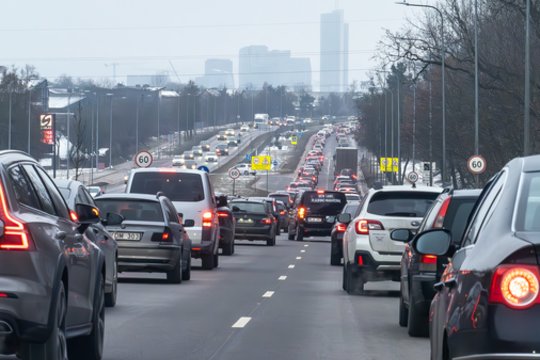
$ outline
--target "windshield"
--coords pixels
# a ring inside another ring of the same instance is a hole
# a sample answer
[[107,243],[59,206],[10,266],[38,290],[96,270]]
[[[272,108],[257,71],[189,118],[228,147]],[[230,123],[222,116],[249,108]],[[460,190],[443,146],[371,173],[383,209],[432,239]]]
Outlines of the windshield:
[[137,199],[130,200],[126,199],[119,200],[113,199],[99,199],[98,197],[95,201],[102,214],[113,213],[119,214],[123,216],[125,220],[134,221],[154,221],[156,222],[164,220],[163,214],[160,203],[156,201],[148,201]]
[[238,212],[257,213],[261,214],[266,213],[266,206],[264,203],[254,202],[239,202],[235,201],[230,203],[233,212]]
[[337,192],[331,192],[319,193],[311,191],[306,191],[302,196],[300,204],[305,207],[309,214],[332,215],[336,215],[341,212],[346,203],[346,198],[344,194]]
[[[134,174],[129,193],[153,194],[154,195],[160,192],[164,193],[171,201],[179,201],[184,202],[197,201],[201,201],[205,199],[205,193],[202,180],[201,175],[197,174],[183,173],[175,173],[157,172],[142,172]],[[188,165],[188,160],[185,164]]]
[[367,210],[368,213],[385,216],[408,217],[423,217],[439,194],[438,193],[403,191],[383,191],[375,194],[373,196],[370,200]]

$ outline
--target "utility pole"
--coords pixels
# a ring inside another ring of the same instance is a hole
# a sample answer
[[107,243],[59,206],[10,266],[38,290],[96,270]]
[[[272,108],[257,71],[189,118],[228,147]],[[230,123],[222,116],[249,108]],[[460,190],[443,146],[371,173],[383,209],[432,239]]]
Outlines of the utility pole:
[[524,148],[523,155],[526,156],[530,155],[531,151],[530,146],[530,4],[531,0],[526,0],[526,9],[525,32],[526,32],[525,39],[525,78],[524,101]]
[[11,144],[12,140],[12,91],[10,88],[8,96],[8,103],[9,101],[8,108],[9,106],[8,113],[8,149],[10,149],[12,148]]

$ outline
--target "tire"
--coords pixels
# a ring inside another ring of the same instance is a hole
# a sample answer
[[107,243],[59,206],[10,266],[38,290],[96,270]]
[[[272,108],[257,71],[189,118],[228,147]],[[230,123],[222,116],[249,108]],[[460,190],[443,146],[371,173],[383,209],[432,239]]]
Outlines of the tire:
[[349,290],[348,289],[347,278],[346,274],[347,270],[347,265],[346,262],[343,266],[342,275],[342,289],[345,291]]
[[118,281],[117,260],[114,261],[113,278],[112,288],[111,292],[105,294],[105,306],[108,307],[113,307],[115,306],[117,301],[118,285]]
[[399,304],[399,325],[402,327],[406,327],[408,324],[408,310],[405,305],[402,295],[400,293]]
[[232,254],[235,254],[235,242],[234,237],[233,235],[232,244]]
[[99,277],[97,289],[98,293],[96,298],[92,322],[92,332],[88,335],[75,338],[68,342],[68,348],[69,358],[81,360],[102,360],[104,339],[105,323],[105,308],[104,279],[102,275]]
[[54,317],[55,323],[47,341],[39,344],[22,342],[20,346],[18,357],[24,360],[67,360],[67,342],[65,332],[65,320],[67,308],[65,287],[61,281],[57,293],[57,298]]
[[410,295],[410,302],[409,300],[410,305],[408,311],[408,332],[409,336],[414,337],[427,337],[429,334],[429,326],[428,322],[427,317],[423,316],[418,311],[414,305],[414,300],[411,293]]
[[266,245],[269,246],[275,246],[276,242],[276,237],[274,236],[271,238],[266,240]]
[[365,283],[361,275],[362,274],[354,274],[350,268],[350,265],[348,265],[346,271],[346,284],[347,288],[346,290],[348,294],[355,295],[363,295],[364,293],[364,285]]
[[304,237],[303,229],[302,231],[299,226],[296,231],[296,241],[300,241],[299,242],[303,241]]
[[166,274],[167,278],[167,282],[173,284],[180,284],[182,281],[182,267],[183,259],[182,261],[183,254],[180,254],[180,257],[172,270],[168,271]]
[[214,267],[217,268],[219,267],[219,255],[216,253],[214,256]]
[[191,277],[191,254],[190,254],[187,261],[186,268],[182,270],[182,280],[188,281]]
[[331,255],[330,264],[333,266],[337,266],[341,265],[341,255],[338,250],[338,245],[332,239],[331,248]]
[[205,254],[201,256],[202,264],[202,268],[205,270],[211,270],[215,267],[214,262],[215,258],[213,254]]
[[222,251],[222,255],[224,255],[229,256],[233,254],[234,248],[234,240],[231,241],[223,247]]
[[295,238],[295,234],[289,231],[288,234],[288,240],[293,241]]

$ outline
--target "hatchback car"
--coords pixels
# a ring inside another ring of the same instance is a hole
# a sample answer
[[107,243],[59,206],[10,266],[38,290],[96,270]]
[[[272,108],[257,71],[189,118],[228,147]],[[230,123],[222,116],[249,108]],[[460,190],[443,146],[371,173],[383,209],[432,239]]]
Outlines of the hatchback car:
[[341,213],[346,203],[346,199],[344,193],[322,190],[315,191],[305,191],[302,195],[298,202],[295,215],[290,217],[289,226],[289,232],[288,236],[289,240],[303,241],[304,237],[321,236],[330,236],[337,215]]
[[185,160],[183,155],[174,155],[172,159],[172,166],[183,166],[185,164]]
[[[340,265],[343,257],[342,240],[348,224],[351,218],[355,216],[360,206],[360,202],[351,202],[347,201],[347,203],[338,217],[331,231],[331,245],[330,260],[330,264],[336,266]],[[342,214],[348,214],[348,221],[342,222],[340,221]]]
[[246,163],[241,163],[236,165],[233,167],[239,170],[241,175],[247,176],[248,175],[256,175],[256,171],[254,170],[252,170],[251,165]]
[[390,234],[394,229],[405,228],[412,230],[417,229],[426,213],[443,189],[434,187],[420,186],[415,187],[402,185],[372,189],[368,192],[356,217],[348,227],[343,237],[343,288],[349,293],[363,294],[365,282],[387,280],[400,281],[400,262],[406,244],[391,239]]
[[159,191],[171,200],[178,214],[184,221],[193,220],[195,225],[186,229],[192,244],[191,256],[195,258],[201,258],[203,269],[209,270],[218,266],[219,228],[219,222],[217,214],[217,205],[213,188],[207,173],[197,170],[184,170],[173,168],[143,168],[132,170],[126,189],[126,193],[136,193],[156,195]]
[[[414,232],[408,229],[400,229],[392,231],[391,236],[393,240],[406,242],[401,261],[399,322],[400,326],[407,326],[409,335],[414,336],[428,336],[428,317],[430,304],[435,293],[433,285],[438,281],[436,274],[438,265],[441,269],[448,262],[443,258],[439,259],[434,256],[420,256],[408,242],[414,237]],[[442,228],[450,230],[453,235],[453,243],[458,244],[463,234],[468,218],[479,195],[481,190],[450,190],[442,193],[436,200],[426,215],[417,231],[418,236],[429,229]]]
[[23,359],[67,359],[102,359],[105,313],[104,309],[106,264],[103,254],[96,245],[85,236],[86,228],[100,220],[98,209],[85,204],[77,204],[71,212],[53,181],[34,159],[20,151],[1,151],[0,156],[0,217],[1,221],[0,244],[0,354],[16,354]]
[[412,245],[419,254],[451,258],[435,288],[437,292],[430,306],[430,339],[432,359],[537,359],[540,342],[537,331],[540,326],[538,312],[540,308],[540,269],[538,253],[540,245],[540,156],[513,159],[498,173],[485,186],[476,204],[461,241],[455,246],[451,230],[445,229],[430,230],[417,237]]
[[120,214],[124,219],[120,225],[106,225],[107,228],[118,243],[118,271],[153,272],[164,272],[167,276],[167,281],[174,283],[180,283],[184,280],[189,280],[191,268],[191,244],[187,236],[171,201],[163,195],[127,194],[108,194],[96,199],[96,203],[103,214]]
[[251,241],[260,240],[266,241],[266,246],[274,246],[276,242],[277,227],[277,223],[272,213],[270,205],[263,200],[252,200],[238,199],[230,202],[231,208],[236,219],[236,226],[235,239],[240,240],[247,240]]
[[[116,242],[101,222],[91,225],[86,229],[85,234],[90,240],[100,248],[104,255],[106,264],[105,285],[105,296],[106,306],[115,306],[117,297],[118,282],[117,265],[118,248]],[[75,209],[76,204],[85,204],[97,208],[97,206],[84,185],[80,182],[72,180],[56,179],[54,181],[68,205],[70,209]]]

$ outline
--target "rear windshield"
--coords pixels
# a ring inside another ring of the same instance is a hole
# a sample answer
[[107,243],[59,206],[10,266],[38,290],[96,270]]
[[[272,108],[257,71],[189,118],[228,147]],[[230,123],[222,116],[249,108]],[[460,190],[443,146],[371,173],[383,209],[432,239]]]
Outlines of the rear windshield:
[[424,217],[430,207],[439,194],[438,193],[420,192],[401,192],[395,191],[393,192],[378,192],[371,198],[367,210],[368,213],[384,216],[415,217]]
[[260,213],[266,213],[266,207],[264,203],[254,202],[232,202],[231,205],[232,207],[234,212]]
[[444,222],[443,226],[447,229],[451,231],[452,236],[454,243],[459,243],[463,235],[467,221],[476,201],[476,198],[453,198],[451,202],[446,215],[445,214]]
[[205,193],[202,178],[199,174],[181,173],[149,172],[135,173],[129,191],[130,193],[155,194],[162,192],[172,201],[189,202],[205,200]]
[[126,220],[139,221],[163,221],[164,219],[162,210],[159,202],[147,201],[138,199],[132,200],[118,199],[96,199],[96,203],[102,214],[115,213],[122,215]]
[[352,215],[354,217],[358,209],[360,204],[359,203],[357,204],[349,204],[345,205],[344,209],[343,209],[342,213],[348,213]]
[[316,192],[308,191],[303,194],[301,201],[301,205],[305,206],[308,212],[312,214],[329,215],[335,215],[340,214],[342,210],[346,203],[346,198],[344,194],[337,192],[327,192],[320,194]]
[[282,201],[284,204],[288,205],[289,203],[289,196],[284,194],[285,195],[271,195],[268,197],[274,198],[274,199]]
[[526,173],[520,200],[519,201],[518,214],[516,218],[516,231],[535,232],[540,232],[540,172]]

